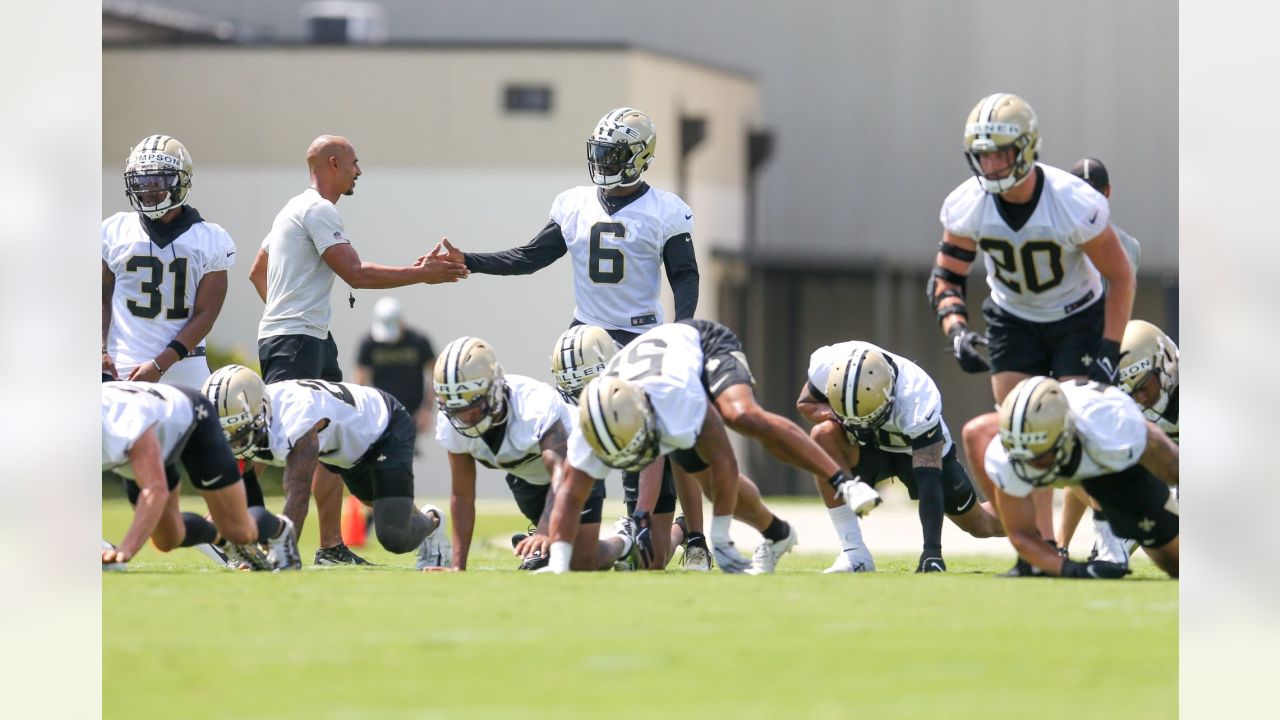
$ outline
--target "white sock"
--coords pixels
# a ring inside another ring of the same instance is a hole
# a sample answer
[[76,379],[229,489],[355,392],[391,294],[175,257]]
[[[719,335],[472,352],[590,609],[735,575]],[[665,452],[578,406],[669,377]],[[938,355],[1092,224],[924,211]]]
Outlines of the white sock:
[[622,539],[623,543],[621,552],[616,555],[615,560],[619,560],[626,557],[631,552],[633,543],[634,542],[630,536],[624,533],[617,533],[615,536]]
[[569,571],[572,554],[572,544],[565,541],[558,541],[551,544],[548,568],[555,573],[563,573]]
[[725,515],[723,516],[713,516],[712,518],[709,536],[714,547],[725,547],[731,543],[730,532],[730,527],[732,520],[732,515]]
[[842,544],[842,550],[857,549],[865,550],[866,546],[863,541],[858,518],[851,508],[843,504],[834,508],[828,508],[828,512],[838,536]]

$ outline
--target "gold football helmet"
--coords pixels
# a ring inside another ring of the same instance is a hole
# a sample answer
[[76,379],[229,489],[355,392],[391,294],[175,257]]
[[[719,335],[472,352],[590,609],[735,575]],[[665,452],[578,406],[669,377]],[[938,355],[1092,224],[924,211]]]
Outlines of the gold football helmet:
[[617,344],[603,328],[591,325],[578,325],[568,329],[557,339],[551,354],[551,367],[559,392],[566,402],[577,404],[580,393],[589,380],[603,373],[607,363],[618,351]]
[[245,459],[252,457],[257,449],[266,445],[268,430],[272,415],[270,400],[263,380],[252,370],[244,366],[232,364],[220,368],[211,374],[200,390],[213,404],[218,414],[220,424],[235,457]]
[[1051,485],[1057,478],[1057,473],[1070,459],[1075,447],[1074,420],[1066,397],[1058,381],[1044,376],[1035,376],[1019,382],[1004,400],[999,409],[999,436],[1016,475],[1023,480],[1037,486]]
[[1179,351],[1175,343],[1155,325],[1145,321],[1134,319],[1127,324],[1121,344],[1118,373],[1118,385],[1144,407],[1161,414],[1168,405],[1171,393],[1178,385],[1178,363]]
[[[996,93],[983,98],[969,114],[964,131],[964,152],[971,168],[984,190],[989,193],[1002,193],[1017,185],[1028,176],[1038,157],[1041,141],[1036,114],[1029,104],[1018,96],[1005,93]],[[984,172],[981,165],[982,154],[1009,152],[1009,165],[991,173]]]
[[438,356],[433,373],[433,384],[438,407],[458,432],[467,437],[479,437],[504,419],[506,394],[503,370],[490,346],[482,339],[464,336],[448,343]]
[[884,354],[874,349],[862,348],[854,351],[845,359],[833,365],[828,374],[826,392],[830,406],[846,429],[863,443],[871,443],[874,431],[884,424],[890,416],[894,402],[894,388],[896,380],[896,369]]
[[653,158],[656,147],[656,128],[649,116],[638,110],[627,107],[613,109],[600,119],[587,141],[587,160],[589,172],[593,183],[604,188],[633,185],[639,182],[641,174],[648,168]]
[[581,427],[585,437],[595,453],[606,464],[612,467],[630,471],[638,471],[649,465],[658,455],[660,438],[654,414],[647,397],[639,386],[612,376],[602,376],[590,381],[583,392],[579,407]]
[[153,135],[141,141],[131,152],[127,160],[124,176],[127,197],[134,209],[152,219],[158,219],[170,210],[186,203],[191,184],[193,172],[192,158],[183,144],[176,139],[166,135]]

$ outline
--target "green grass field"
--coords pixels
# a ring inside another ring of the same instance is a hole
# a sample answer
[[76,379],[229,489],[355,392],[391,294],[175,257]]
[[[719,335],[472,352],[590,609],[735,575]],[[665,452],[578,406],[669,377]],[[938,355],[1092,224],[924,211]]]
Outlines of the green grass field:
[[[141,552],[128,572],[103,575],[103,718],[297,718],[346,720],[416,718],[827,718],[1173,718],[1177,716],[1178,587],[1143,561],[1130,579],[1110,582],[993,578],[1010,564],[1008,558],[948,557],[948,575],[914,575],[915,557],[880,557],[876,574],[823,576],[827,555],[788,555],[776,575],[761,577],[665,573],[534,575],[516,572],[506,539],[524,523],[513,515],[480,515],[470,573],[415,573],[412,554],[396,557],[367,545],[364,555],[385,567],[313,569],[281,575],[220,571],[195,551]],[[132,515],[126,502],[104,501],[104,535],[120,538]],[[314,509],[301,542],[305,563],[315,550]]]

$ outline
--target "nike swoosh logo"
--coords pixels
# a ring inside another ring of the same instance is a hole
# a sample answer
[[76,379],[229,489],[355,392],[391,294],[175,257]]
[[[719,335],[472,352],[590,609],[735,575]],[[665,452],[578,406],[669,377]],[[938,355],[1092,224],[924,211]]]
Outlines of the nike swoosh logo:
[[685,216],[686,220],[688,220],[692,218],[692,214],[689,214]]
[[1095,210],[1095,212],[1090,218],[1088,222],[1091,224],[1095,222],[1098,216],[1099,212]]
[[227,257],[230,257],[235,254],[235,250],[231,252],[227,253]]
[[976,501],[976,495],[971,494],[968,501],[961,507],[957,509],[956,515],[962,514],[968,511],[969,508],[973,506]]
[[931,419],[934,414],[935,411],[931,411],[926,415],[925,420],[926,422]]
[[203,487],[208,487],[217,482],[222,478],[222,474],[220,474],[208,480],[202,480],[199,484]]

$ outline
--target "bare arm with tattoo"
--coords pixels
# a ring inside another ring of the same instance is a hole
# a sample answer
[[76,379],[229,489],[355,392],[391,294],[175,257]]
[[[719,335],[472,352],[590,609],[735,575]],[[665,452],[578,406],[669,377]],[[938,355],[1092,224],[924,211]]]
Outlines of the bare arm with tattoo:
[[328,425],[329,420],[325,419],[320,421],[310,430],[295,442],[287,457],[282,486],[285,496],[283,513],[293,521],[296,531],[300,534],[309,509],[311,494],[312,477],[318,460],[319,451],[318,432]]

